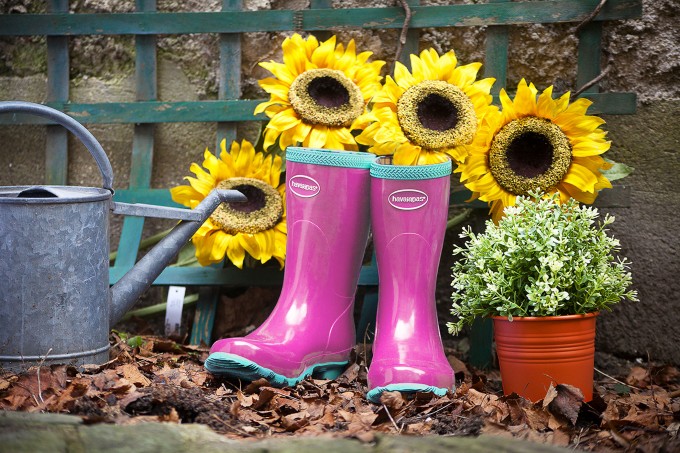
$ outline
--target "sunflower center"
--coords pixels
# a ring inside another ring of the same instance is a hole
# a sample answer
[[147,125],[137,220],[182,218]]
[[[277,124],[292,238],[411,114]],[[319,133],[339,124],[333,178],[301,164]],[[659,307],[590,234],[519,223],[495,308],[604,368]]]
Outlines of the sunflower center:
[[331,77],[323,76],[311,80],[308,85],[308,92],[311,98],[318,104],[325,107],[333,108],[337,108],[349,102],[349,94],[347,89],[337,80]]
[[469,98],[461,89],[454,85],[443,81],[433,80],[427,80],[411,87],[404,92],[397,102],[397,114],[400,125],[406,136],[413,143],[429,150],[448,148],[470,143],[474,137],[477,127],[477,119],[472,102]]
[[530,191],[538,189],[546,191],[554,187],[567,175],[571,162],[571,146],[568,138],[558,126],[546,119],[531,116],[514,120],[503,126],[495,136],[492,142],[489,157],[489,163],[492,174],[501,187],[516,195],[527,195]]
[[303,121],[310,124],[318,124],[333,127],[349,126],[357,117],[363,113],[365,104],[359,87],[341,71],[324,68],[308,70],[298,75],[291,85],[288,94],[292,108]]
[[417,115],[423,127],[437,131],[445,131],[454,128],[458,121],[458,112],[453,103],[444,97],[437,94],[433,93],[428,95],[417,105]]
[[524,177],[532,178],[544,173],[551,167],[554,150],[553,146],[547,137],[539,133],[533,132],[527,132],[512,140],[506,151],[506,158],[511,169],[517,174]]
[[276,189],[263,181],[254,178],[234,177],[217,183],[216,189],[231,189],[240,191],[249,199],[244,203],[222,203],[210,216],[211,220],[228,234],[245,233],[253,234],[273,228],[281,220],[283,213],[283,199]]
[[261,188],[246,184],[240,184],[231,188],[240,192],[247,198],[247,202],[233,203],[229,203],[230,208],[238,212],[250,213],[262,209],[266,204],[265,192]]

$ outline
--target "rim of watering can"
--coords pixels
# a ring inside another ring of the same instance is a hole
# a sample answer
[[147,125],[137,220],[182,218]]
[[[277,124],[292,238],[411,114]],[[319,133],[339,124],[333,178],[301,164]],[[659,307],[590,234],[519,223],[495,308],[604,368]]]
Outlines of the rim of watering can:
[[40,104],[23,101],[0,101],[0,114],[5,113],[26,113],[50,119],[67,129],[77,137],[88,150],[96,162],[102,175],[103,183],[102,187],[113,194],[113,171],[109,160],[105,152],[100,144],[92,134],[80,123],[76,120],[62,112],[53,108]]
[[[52,186],[34,185],[32,186],[8,186],[0,187],[0,204],[66,204],[84,202],[92,202],[108,200],[112,197],[112,192],[104,188],[76,186]],[[19,196],[23,192],[30,191],[34,190],[49,192],[53,196],[38,195],[28,195],[24,197]]]

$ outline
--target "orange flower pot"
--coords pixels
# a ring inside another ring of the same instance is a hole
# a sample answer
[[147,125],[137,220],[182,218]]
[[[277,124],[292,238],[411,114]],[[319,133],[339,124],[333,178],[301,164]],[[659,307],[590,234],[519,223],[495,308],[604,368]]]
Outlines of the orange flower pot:
[[514,392],[532,401],[543,399],[550,385],[567,384],[577,387],[582,391],[586,402],[591,401],[593,397],[593,382],[596,320],[597,312],[584,315],[576,315],[541,317],[513,317],[512,323],[505,317],[492,317],[494,324],[494,333],[504,394],[508,395]]

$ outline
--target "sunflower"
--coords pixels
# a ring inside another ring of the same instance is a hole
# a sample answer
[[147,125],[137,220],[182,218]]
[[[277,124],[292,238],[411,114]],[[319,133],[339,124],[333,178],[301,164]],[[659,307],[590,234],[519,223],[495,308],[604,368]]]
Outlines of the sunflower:
[[286,234],[285,185],[280,183],[282,161],[280,157],[256,152],[252,144],[245,139],[240,144],[233,142],[230,151],[226,152],[226,141],[222,139],[219,159],[206,148],[202,167],[193,162],[189,170],[197,177],[184,177],[190,183],[170,189],[173,201],[194,209],[213,189],[232,189],[241,191],[249,201],[242,203],[222,203],[192,237],[198,261],[203,266],[222,261],[226,256],[237,268],[242,268],[246,252],[262,264],[274,257],[283,268],[285,257]]
[[569,103],[570,93],[566,93],[557,99],[552,98],[552,85],[546,89],[537,97],[537,88],[523,79],[519,83],[515,97],[512,101],[503,89],[500,93],[502,111],[493,113],[485,117],[482,125],[472,144],[468,148],[469,156],[455,171],[461,173],[461,181],[473,192],[473,196],[490,203],[494,221],[498,221],[503,215],[504,208],[515,204],[516,196],[527,195],[533,191],[542,191],[548,194],[558,192],[562,203],[572,198],[587,204],[593,203],[600,188],[611,188],[611,182],[600,172],[612,166],[600,156],[610,148],[610,142],[605,139],[607,133],[599,127],[605,122],[599,117],[586,115],[586,111],[592,102],[582,97]]
[[494,78],[475,80],[482,63],[458,66],[454,51],[449,51],[440,57],[434,49],[422,51],[419,57],[411,54],[412,73],[400,62],[395,63],[394,79],[388,76],[382,90],[372,98],[372,110],[355,121],[355,127],[364,129],[357,138],[358,143],[369,146],[369,151],[379,155],[394,154],[394,163],[398,165],[430,164],[446,161],[451,156],[457,161],[463,161],[466,156],[465,145],[472,141],[482,119],[487,111],[496,109],[491,103],[493,97],[489,94]]
[[335,36],[320,44],[314,36],[310,36],[305,40],[297,33],[282,43],[284,63],[264,62],[259,64],[275,76],[258,81],[260,86],[271,95],[269,101],[259,104],[255,110],[255,114],[264,112],[270,119],[264,132],[264,148],[267,149],[276,142],[283,151],[290,145],[301,145],[305,147],[345,150],[359,150],[354,137],[350,132],[350,126],[363,113],[369,100],[381,87],[380,71],[384,61],[367,62],[372,52],[356,53],[354,40],[350,41],[346,48],[341,44],[336,44]]

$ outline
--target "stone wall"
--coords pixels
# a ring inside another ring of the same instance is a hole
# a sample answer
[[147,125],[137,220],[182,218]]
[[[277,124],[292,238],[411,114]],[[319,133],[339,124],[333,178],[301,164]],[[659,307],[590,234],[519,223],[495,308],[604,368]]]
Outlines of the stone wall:
[[[676,18],[680,16],[680,4],[673,0],[643,0],[642,19],[605,23],[603,62],[611,67],[601,86],[606,91],[632,91],[638,93],[638,109],[635,115],[605,115],[612,145],[609,157],[635,167],[635,172],[621,183],[631,187],[630,207],[605,209],[618,218],[611,231],[622,241],[623,253],[633,262],[633,276],[642,302],[621,304],[611,313],[603,313],[599,320],[598,349],[633,358],[648,358],[680,364],[680,288],[678,251],[680,194],[676,191],[680,171],[678,114],[680,110],[680,56]],[[131,37],[82,36],[70,39],[72,102],[134,101],[134,43]],[[513,26],[510,36],[508,87],[514,87],[523,76],[541,89],[553,84],[556,91],[576,90],[576,40],[570,32],[572,25],[552,25]],[[218,66],[216,35],[159,36],[159,96],[161,100],[216,99]],[[46,54],[44,37],[0,38],[0,100],[17,99],[44,102],[46,94]],[[164,124],[156,128],[153,187],[167,187],[181,184],[191,162],[199,160],[205,147],[215,148],[215,127],[211,124]],[[0,127],[0,185],[41,183],[44,172],[43,153],[45,138],[43,126]],[[265,98],[256,81],[269,74],[257,65],[260,60],[281,59],[280,43],[288,33],[251,33],[243,35],[242,98]],[[478,27],[421,30],[421,48],[433,47],[442,53],[453,48],[462,63],[484,59],[485,28]],[[132,125],[92,125],[88,127],[101,142],[114,166],[116,188],[127,187],[132,137]],[[376,57],[392,62],[398,30],[342,30],[337,32],[340,40],[356,39],[358,48],[373,51]],[[96,167],[82,147],[71,136],[70,149],[69,184],[97,185],[101,182]],[[134,10],[133,0],[72,0],[71,9],[76,12],[124,12]],[[158,11],[218,11],[222,2],[158,0]],[[249,10],[306,8],[308,1],[244,0],[244,7]],[[41,12],[45,2],[7,0],[0,5],[0,13]],[[395,6],[395,0],[334,1],[334,7]],[[256,131],[252,124],[239,127],[239,138],[255,139]],[[423,0],[420,4],[449,4],[443,0]],[[438,292],[445,295],[449,288],[443,287]]]

